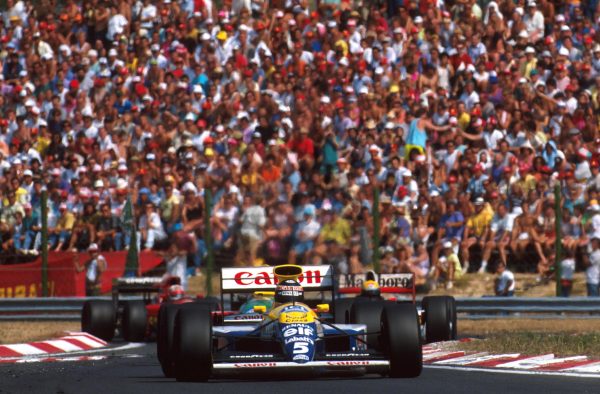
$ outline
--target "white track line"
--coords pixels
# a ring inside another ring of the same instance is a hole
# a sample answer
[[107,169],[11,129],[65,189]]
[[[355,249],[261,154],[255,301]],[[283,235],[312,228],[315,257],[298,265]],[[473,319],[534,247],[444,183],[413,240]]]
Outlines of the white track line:
[[495,368],[508,368],[525,369],[536,368],[543,362],[547,362],[554,359],[554,354],[545,354],[547,355],[542,355],[525,358],[520,360],[512,361],[496,365]]
[[521,375],[536,375],[555,376],[559,377],[563,376],[572,377],[578,377],[600,379],[600,374],[559,371],[547,371],[525,370],[521,370],[513,369],[509,370],[505,369],[498,369],[482,368],[463,366],[433,365],[424,365],[424,368],[448,370],[458,370],[468,372],[478,372],[495,373]]
[[434,360],[433,364],[438,365],[443,365],[447,364],[454,365],[462,365],[469,364],[475,362],[479,362],[483,358],[490,355],[486,352],[481,353],[476,353],[445,360],[435,361]]
[[600,373],[600,362],[595,362],[597,363],[593,363],[565,369],[564,371],[571,372],[579,372],[596,373]]

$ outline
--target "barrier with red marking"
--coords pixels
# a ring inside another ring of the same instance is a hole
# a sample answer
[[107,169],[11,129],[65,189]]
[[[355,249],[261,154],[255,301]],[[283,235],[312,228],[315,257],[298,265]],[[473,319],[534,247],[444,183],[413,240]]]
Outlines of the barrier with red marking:
[[[48,257],[48,283],[49,295],[66,297],[73,296],[85,296],[85,272],[76,272],[74,261],[78,261],[82,267],[90,255],[86,253],[62,252],[49,252]],[[0,265],[0,298],[20,298],[41,296],[41,257],[30,263]],[[117,252],[101,252],[107,262],[107,270],[102,278],[101,292],[105,293],[111,291],[113,279],[120,277],[124,274],[127,254],[126,250]],[[148,272],[160,264],[164,259],[153,252],[141,252],[139,257],[140,265],[140,273]]]

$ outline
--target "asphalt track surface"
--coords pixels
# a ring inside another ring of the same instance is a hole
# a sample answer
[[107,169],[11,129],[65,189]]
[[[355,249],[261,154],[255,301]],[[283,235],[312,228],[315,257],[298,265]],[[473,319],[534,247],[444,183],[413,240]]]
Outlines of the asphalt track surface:
[[600,381],[596,379],[576,377],[521,375],[439,369],[426,367],[419,378],[406,380],[381,378],[375,375],[352,378],[275,378],[267,375],[259,379],[217,380],[204,383],[181,383],[164,378],[155,355],[156,344],[147,344],[142,347],[120,351],[103,352],[105,359],[94,361],[58,362],[15,364],[0,364],[0,393],[53,393],[60,394],[83,393],[128,393],[152,394],[157,393],[228,393],[244,394],[263,393],[307,394],[326,393],[331,394],[368,393],[484,393],[488,394],[537,393],[600,393]]

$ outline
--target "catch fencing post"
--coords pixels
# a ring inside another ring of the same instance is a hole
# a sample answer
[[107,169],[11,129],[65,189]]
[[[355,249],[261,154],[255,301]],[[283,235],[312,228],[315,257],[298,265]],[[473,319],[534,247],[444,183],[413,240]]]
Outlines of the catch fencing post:
[[555,248],[555,268],[556,290],[556,296],[560,296],[561,292],[560,280],[561,272],[562,248],[562,226],[561,197],[561,189],[559,184],[555,184],[554,194],[555,228],[556,235]]
[[214,268],[214,256],[211,227],[212,205],[212,195],[210,187],[205,187],[204,194],[205,211],[204,220],[204,240],[207,254],[206,275],[206,295],[209,296],[212,294],[212,272]]
[[41,196],[41,271],[42,293],[42,297],[49,297],[48,290],[48,218],[47,195],[47,190],[43,189]]
[[380,193],[379,188],[377,185],[374,189],[374,194],[372,210],[373,220],[373,255],[372,259],[375,272],[379,274],[380,272],[379,255],[380,233],[380,222],[379,201]]
[[127,256],[124,277],[134,277],[139,276],[139,255],[137,243],[137,230],[135,224],[132,201],[130,196],[128,196],[124,211],[123,228],[125,234],[128,230],[130,233],[130,241]]

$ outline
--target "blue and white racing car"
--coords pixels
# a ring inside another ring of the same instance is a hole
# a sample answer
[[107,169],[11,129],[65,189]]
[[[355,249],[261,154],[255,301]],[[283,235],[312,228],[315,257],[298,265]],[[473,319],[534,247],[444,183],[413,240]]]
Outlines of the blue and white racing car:
[[175,316],[169,358],[169,374],[181,381],[202,381],[223,375],[232,375],[261,370],[271,373],[278,370],[286,373],[294,371],[313,373],[348,371],[360,373],[376,373],[396,378],[418,377],[422,369],[422,352],[416,306],[409,303],[387,303],[381,311],[379,328],[368,333],[364,322],[335,323],[335,310],[329,310],[335,303],[333,271],[331,266],[309,266],[282,265],[277,267],[223,268],[221,278],[222,297],[229,296],[232,307],[235,303],[234,295],[259,293],[263,298],[273,294],[271,309],[259,303],[245,313],[223,315],[217,319],[207,306],[190,304],[179,309]]

